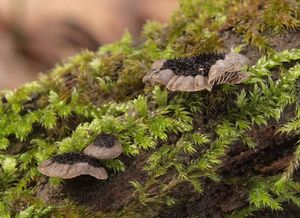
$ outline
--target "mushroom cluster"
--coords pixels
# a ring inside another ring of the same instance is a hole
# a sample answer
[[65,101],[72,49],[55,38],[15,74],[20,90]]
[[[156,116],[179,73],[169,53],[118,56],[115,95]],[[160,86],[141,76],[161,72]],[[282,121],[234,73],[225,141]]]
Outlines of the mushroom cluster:
[[247,72],[241,72],[242,68],[249,63],[249,59],[245,56],[237,53],[221,54],[205,53],[197,56],[157,61],[152,65],[151,71],[147,73],[143,80],[144,83],[159,83],[165,85],[170,91],[188,91],[186,92],[198,91],[206,89],[210,91],[214,85],[221,84],[235,84],[240,83],[246,79],[249,75]]
[[57,177],[65,179],[70,179],[82,175],[89,175],[101,180],[107,179],[108,177],[106,170],[100,161],[101,160],[106,160],[115,158],[122,154],[122,146],[120,142],[113,136],[109,134],[102,133],[96,137],[93,143],[92,143],[86,147],[83,153],[75,152],[71,152],[57,155],[48,160],[43,161],[38,167],[39,172],[47,176],[52,177]]

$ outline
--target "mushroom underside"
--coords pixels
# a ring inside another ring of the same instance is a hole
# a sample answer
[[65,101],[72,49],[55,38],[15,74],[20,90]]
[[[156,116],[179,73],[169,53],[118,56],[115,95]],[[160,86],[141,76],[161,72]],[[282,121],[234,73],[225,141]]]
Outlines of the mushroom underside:
[[209,81],[209,86],[211,86],[221,84],[236,84],[240,83],[246,79],[249,76],[247,72],[233,71],[235,72],[225,72],[221,75],[220,76],[213,79]]

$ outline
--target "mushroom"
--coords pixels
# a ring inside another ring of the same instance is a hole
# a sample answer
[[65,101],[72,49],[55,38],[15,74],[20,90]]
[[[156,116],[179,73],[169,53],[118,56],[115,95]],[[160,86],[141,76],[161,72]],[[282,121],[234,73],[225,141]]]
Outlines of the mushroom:
[[112,159],[118,157],[122,152],[122,146],[120,142],[112,135],[104,133],[98,135],[93,143],[87,146],[84,150],[84,154],[89,155],[98,159],[103,160]]
[[146,83],[159,83],[165,85],[170,91],[198,91],[206,89],[210,91],[213,85],[225,83],[236,84],[241,82],[249,76],[247,72],[239,72],[245,65],[249,63],[249,59],[243,55],[236,53],[223,54],[205,53],[193,57],[189,57],[156,61],[152,66],[151,72],[150,70],[142,80]]
[[47,176],[52,177],[58,177],[64,179],[68,179],[76,177],[82,175],[89,175],[94,177],[100,180],[104,180],[108,178],[106,170],[98,160],[94,158],[81,153],[72,152],[68,153],[57,155],[48,160],[43,161],[38,167],[39,172]]

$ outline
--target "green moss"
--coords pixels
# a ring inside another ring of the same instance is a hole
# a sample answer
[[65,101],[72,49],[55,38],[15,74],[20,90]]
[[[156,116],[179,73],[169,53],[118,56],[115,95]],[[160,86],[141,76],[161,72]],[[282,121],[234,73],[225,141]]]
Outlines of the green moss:
[[[233,27],[237,34],[241,34],[245,42],[262,50],[269,47],[270,30],[274,29],[276,33],[299,27],[299,5],[297,1],[258,0],[239,2],[197,0],[195,1],[180,1],[180,8],[173,16],[168,26],[151,21],[145,25],[142,35],[143,42],[135,46],[128,32],[120,41],[103,47],[96,53],[85,51],[71,59],[67,64],[58,66],[35,82],[29,83],[15,91],[3,91],[0,95],[5,99],[0,102],[0,217],[16,216],[23,217],[56,216],[81,217],[89,213],[69,202],[59,205],[54,204],[49,207],[36,196],[37,189],[31,189],[45,179],[37,170],[37,164],[55,154],[71,151],[80,151],[101,132],[112,133],[122,142],[125,156],[133,157],[147,150],[150,155],[144,168],[147,174],[146,181],[131,181],[136,191],[135,198],[130,205],[110,214],[98,213],[99,217],[111,217],[115,216],[132,217],[143,215],[153,216],[158,215],[162,207],[175,205],[180,202],[170,194],[182,184],[190,184],[198,193],[205,192],[205,187],[202,183],[203,178],[218,182],[227,182],[218,176],[218,169],[226,152],[234,142],[239,140],[249,147],[257,146],[251,139],[248,131],[258,126],[265,126],[271,119],[278,123],[285,109],[292,106],[295,115],[293,119],[282,124],[281,132],[288,135],[299,135],[300,127],[299,102],[297,103],[296,81],[300,76],[300,64],[288,68],[287,64],[300,60],[300,49],[293,49],[274,53],[262,57],[252,66],[247,69],[252,75],[243,85],[236,86],[225,85],[211,92],[183,93],[168,94],[167,90],[157,87],[147,87],[144,92],[142,78],[155,60],[189,55],[207,51],[221,51],[224,47],[220,32],[227,28]],[[299,203],[298,190],[290,187],[299,187],[298,183],[292,182],[293,174],[299,163],[299,141],[293,160],[281,177],[251,177],[246,185],[249,190],[249,206],[234,214],[248,214],[266,207],[279,210],[284,201]],[[206,113],[210,115],[208,128],[203,132],[198,132],[193,122],[194,118]],[[117,172],[126,170],[126,166],[121,160],[117,159],[104,162],[107,167]],[[278,78],[273,77],[274,68],[279,72]],[[49,183],[59,183],[60,181],[50,180]],[[265,195],[257,195],[258,191]]]
[[287,29],[294,30],[300,27],[299,17],[300,19],[300,5],[299,1],[279,0],[247,0],[245,1],[234,1],[232,4],[235,6],[229,8],[227,13],[229,17],[227,21],[228,28],[234,28],[237,33],[243,35],[245,42],[256,47],[261,50],[266,49],[271,49],[269,43],[269,39],[276,34],[284,32]]

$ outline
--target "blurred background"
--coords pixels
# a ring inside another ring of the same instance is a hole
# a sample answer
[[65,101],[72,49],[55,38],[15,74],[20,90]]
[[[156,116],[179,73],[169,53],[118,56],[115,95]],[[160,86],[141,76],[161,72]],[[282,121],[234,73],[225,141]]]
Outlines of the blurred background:
[[178,6],[176,0],[62,0],[0,0],[0,89],[15,88],[28,81],[34,80],[39,72],[46,71],[52,68],[57,62],[62,61],[86,48],[93,51],[103,44],[112,42],[121,38],[126,29],[137,39],[144,23],[150,19],[166,22],[172,13]]

